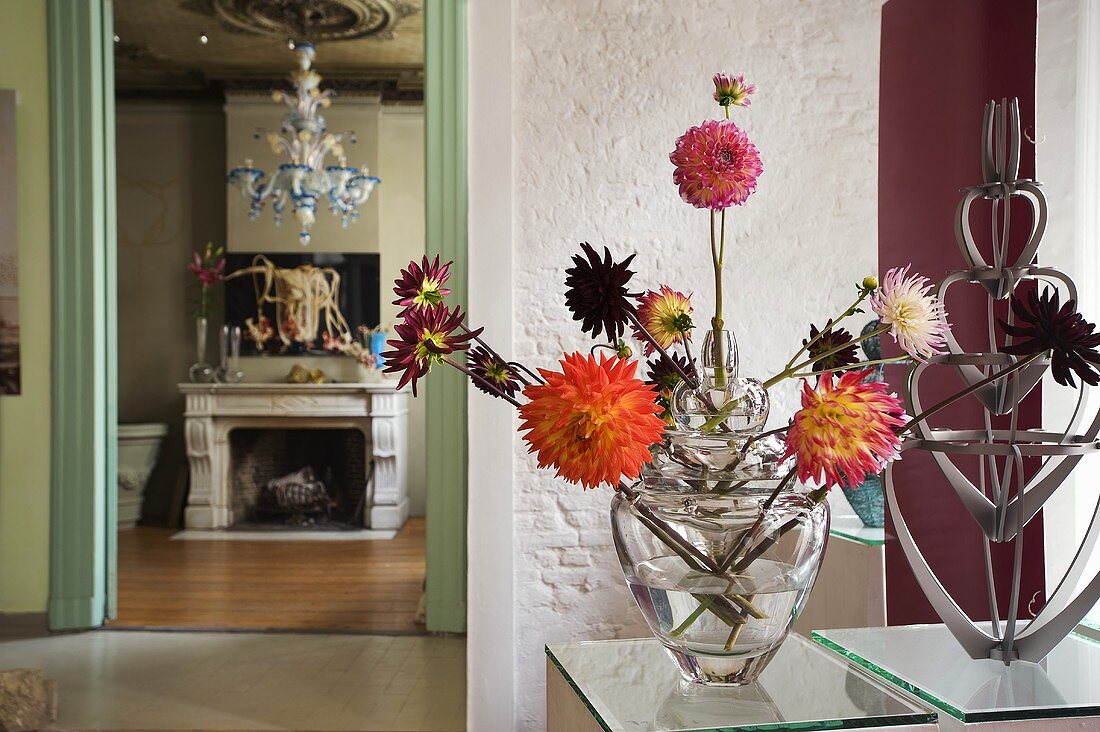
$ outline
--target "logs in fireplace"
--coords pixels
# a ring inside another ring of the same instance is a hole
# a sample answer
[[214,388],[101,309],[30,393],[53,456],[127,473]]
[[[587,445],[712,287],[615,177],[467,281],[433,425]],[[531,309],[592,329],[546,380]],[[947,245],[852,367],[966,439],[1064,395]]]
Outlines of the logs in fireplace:
[[365,437],[359,429],[236,429],[230,432],[231,478],[233,485],[234,515],[240,517],[234,528],[291,528],[340,530],[363,528],[370,504],[373,473],[373,460],[368,465]]

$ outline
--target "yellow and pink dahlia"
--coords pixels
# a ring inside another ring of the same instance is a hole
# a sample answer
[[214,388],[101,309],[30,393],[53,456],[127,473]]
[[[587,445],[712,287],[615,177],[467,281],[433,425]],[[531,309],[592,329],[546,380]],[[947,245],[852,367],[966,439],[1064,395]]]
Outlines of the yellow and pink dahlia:
[[898,457],[900,438],[896,430],[905,424],[904,406],[899,398],[887,392],[887,384],[880,382],[863,383],[870,370],[845,372],[835,383],[831,371],[821,376],[816,389],[804,381],[801,401],[802,407],[795,415],[787,432],[785,457],[796,456],[799,479],[805,482],[821,482],[826,489],[836,485],[851,488],[862,483],[866,475],[879,473],[887,463]]
[[518,408],[523,421],[520,427],[531,452],[536,452],[539,467],[555,467],[560,478],[592,489],[602,483],[615,484],[623,477],[634,479],[652,458],[648,448],[661,439],[665,425],[658,415],[663,409],[655,403],[656,389],[634,377],[637,363],[614,357],[574,354],[566,354],[560,362],[561,372],[538,369],[546,383],[526,386],[523,393],[529,401]]
[[756,189],[757,179],[763,170],[758,150],[743,130],[730,120],[709,120],[687,130],[676,142],[675,150],[669,156],[675,167],[673,178],[683,199],[697,208],[723,210],[732,205],[741,205]]
[[[658,291],[647,291],[639,299],[637,310],[638,320],[649,334],[666,350],[676,343],[682,343],[689,335],[694,326],[691,317],[693,310],[689,296],[674,290],[666,285],[661,285]],[[636,324],[633,328],[635,338],[643,343],[644,353],[648,358],[656,349],[645,336]]]
[[932,291],[932,285],[926,277],[908,274],[910,267],[889,269],[883,279],[881,285],[869,300],[870,307],[889,331],[900,348],[911,357],[920,360],[942,353],[946,343],[946,335],[949,329],[943,303]]
[[734,75],[723,73],[718,73],[712,78],[715,86],[714,99],[722,107],[734,106],[747,107],[752,103],[748,97],[758,89],[754,84],[747,83],[743,75]]

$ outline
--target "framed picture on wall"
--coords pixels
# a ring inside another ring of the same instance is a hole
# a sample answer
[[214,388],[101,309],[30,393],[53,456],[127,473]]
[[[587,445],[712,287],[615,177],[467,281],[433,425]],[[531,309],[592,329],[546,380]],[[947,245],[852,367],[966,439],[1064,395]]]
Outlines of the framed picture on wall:
[[10,175],[0,176],[0,395],[16,395],[20,393],[20,359],[18,277],[17,200],[16,151],[16,92],[12,90],[0,90],[0,170],[10,171]]

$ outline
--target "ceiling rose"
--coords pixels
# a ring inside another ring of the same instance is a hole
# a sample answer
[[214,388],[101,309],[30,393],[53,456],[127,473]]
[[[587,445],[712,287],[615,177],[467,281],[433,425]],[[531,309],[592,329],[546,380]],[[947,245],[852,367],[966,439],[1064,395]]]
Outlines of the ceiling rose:
[[400,19],[416,12],[416,5],[396,0],[212,0],[211,4],[215,16],[229,27],[245,32],[289,38],[300,41],[317,42],[371,37],[381,39],[393,38],[395,25]]

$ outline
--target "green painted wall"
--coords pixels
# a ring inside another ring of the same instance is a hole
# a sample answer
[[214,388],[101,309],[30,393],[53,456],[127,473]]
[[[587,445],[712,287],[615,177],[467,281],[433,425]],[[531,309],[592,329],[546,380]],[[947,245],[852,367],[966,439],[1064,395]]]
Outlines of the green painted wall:
[[17,110],[17,145],[19,268],[22,375],[22,395],[0,397],[0,612],[42,612],[46,609],[49,566],[50,440],[50,177],[47,0],[0,0],[0,88],[19,90],[20,104]]

